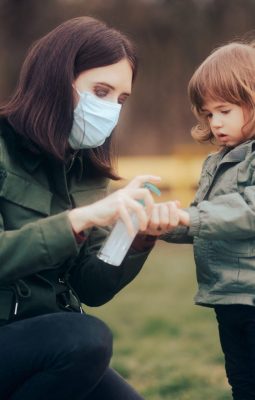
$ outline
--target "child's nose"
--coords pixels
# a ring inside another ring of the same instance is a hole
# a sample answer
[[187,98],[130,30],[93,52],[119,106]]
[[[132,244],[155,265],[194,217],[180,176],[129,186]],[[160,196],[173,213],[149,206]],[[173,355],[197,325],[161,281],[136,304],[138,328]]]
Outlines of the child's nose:
[[220,116],[220,115],[215,114],[215,115],[212,116],[211,121],[211,126],[214,127],[221,127],[222,125],[222,120]]

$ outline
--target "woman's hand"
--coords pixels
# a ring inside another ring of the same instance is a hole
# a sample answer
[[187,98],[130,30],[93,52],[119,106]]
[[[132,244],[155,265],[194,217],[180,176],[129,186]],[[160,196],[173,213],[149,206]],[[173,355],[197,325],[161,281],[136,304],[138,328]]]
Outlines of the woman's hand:
[[170,231],[177,227],[179,225],[184,225],[189,226],[190,219],[188,213],[184,210],[180,208],[180,201],[168,201],[170,202],[158,203],[154,204],[149,222],[147,228],[143,233],[155,236],[158,236]]
[[[73,209],[68,214],[73,229],[76,233],[93,226],[105,226],[113,224],[120,217],[126,225],[130,234],[133,234],[134,230],[130,216],[130,212],[135,212],[139,222],[139,228],[141,231],[145,230],[152,212],[154,201],[152,196],[149,190],[142,187],[145,182],[151,182],[156,184],[161,181],[160,177],[151,175],[144,175],[136,177],[127,185],[122,189],[118,190],[105,198],[90,205]],[[144,202],[144,206],[136,200],[141,200]]]

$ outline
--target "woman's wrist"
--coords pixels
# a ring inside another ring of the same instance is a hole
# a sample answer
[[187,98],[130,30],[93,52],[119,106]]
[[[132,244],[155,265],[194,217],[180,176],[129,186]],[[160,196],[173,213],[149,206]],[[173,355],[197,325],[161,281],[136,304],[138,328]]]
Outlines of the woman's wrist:
[[137,235],[132,243],[131,248],[135,250],[136,251],[141,252],[151,250],[154,246],[158,238],[157,236],[147,234],[139,233]]
[[89,213],[87,209],[87,207],[80,207],[78,208],[73,209],[68,213],[68,217],[70,221],[73,230],[75,234],[79,234],[80,232],[93,226],[93,224],[89,217]]

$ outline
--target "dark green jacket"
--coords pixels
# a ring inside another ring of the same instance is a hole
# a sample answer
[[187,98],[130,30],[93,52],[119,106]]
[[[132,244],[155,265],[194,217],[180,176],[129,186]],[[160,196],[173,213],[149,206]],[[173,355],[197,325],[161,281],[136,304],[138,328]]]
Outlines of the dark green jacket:
[[105,196],[107,188],[107,180],[103,178],[91,178],[90,169],[82,152],[75,160],[68,172],[63,164],[53,159],[31,151],[24,140],[17,134],[3,118],[0,122],[0,324],[41,314],[69,310],[79,311],[80,302],[92,306],[98,306],[108,301],[137,275],[150,252],[136,253],[131,251],[120,267],[113,267],[99,260],[96,255],[107,233],[106,229],[94,228],[84,231],[87,238],[81,245],[77,244],[67,215],[69,210],[74,207],[89,204]]

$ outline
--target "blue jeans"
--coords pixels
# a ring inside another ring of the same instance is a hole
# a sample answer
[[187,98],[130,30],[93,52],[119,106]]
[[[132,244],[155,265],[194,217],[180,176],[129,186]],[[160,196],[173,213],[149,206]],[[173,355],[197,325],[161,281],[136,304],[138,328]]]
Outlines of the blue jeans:
[[221,346],[225,356],[225,367],[229,383],[232,388],[233,400],[255,400],[255,307],[243,305],[226,305],[224,306],[216,306],[215,309],[216,315],[218,322]]
[[92,400],[143,400],[116,372],[109,368],[109,364],[112,353],[112,335],[107,326],[97,318],[77,313],[60,312],[27,319],[9,324],[0,328],[0,400]]

